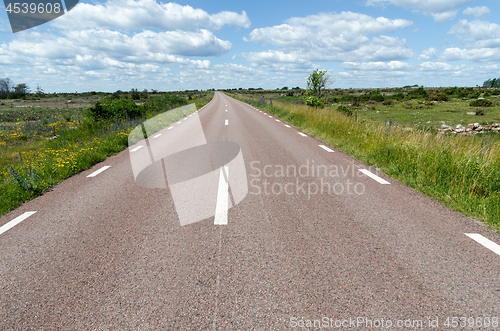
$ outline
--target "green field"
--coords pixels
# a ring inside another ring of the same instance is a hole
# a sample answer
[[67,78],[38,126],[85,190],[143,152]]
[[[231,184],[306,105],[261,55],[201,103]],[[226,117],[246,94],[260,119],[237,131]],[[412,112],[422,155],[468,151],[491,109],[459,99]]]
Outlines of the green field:
[[102,161],[108,157],[128,147],[128,135],[132,129],[146,119],[180,106],[193,102],[199,107],[210,101],[213,93],[203,92],[152,93],[141,93],[132,98],[130,93],[88,93],[84,94],[31,96],[23,100],[2,100],[0,107],[0,189],[0,216],[25,202],[42,194],[55,184]]

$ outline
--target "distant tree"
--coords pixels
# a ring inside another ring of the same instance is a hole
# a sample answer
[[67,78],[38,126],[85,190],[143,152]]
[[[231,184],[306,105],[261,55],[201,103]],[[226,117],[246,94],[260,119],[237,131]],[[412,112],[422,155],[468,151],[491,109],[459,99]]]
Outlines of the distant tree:
[[500,87],[500,78],[492,78],[494,79],[490,79],[486,80],[483,84],[483,87]]
[[289,87],[285,86],[280,89],[282,90],[288,90],[288,88]]
[[328,87],[333,84],[334,80],[331,76],[327,75],[327,70],[323,70],[315,69],[310,75],[307,81],[307,88],[306,90],[309,95],[314,95],[320,97],[322,90]]
[[4,78],[0,79],[0,94],[5,95],[12,91],[12,81],[9,79],[11,78]]
[[20,83],[14,87],[14,92],[19,93],[25,95],[23,94],[28,94],[30,91],[29,87],[24,83]]
[[44,90],[38,85],[36,90],[36,94],[40,97],[44,96],[45,94]]
[[300,90],[300,88],[298,85],[297,87],[293,87],[292,90]]

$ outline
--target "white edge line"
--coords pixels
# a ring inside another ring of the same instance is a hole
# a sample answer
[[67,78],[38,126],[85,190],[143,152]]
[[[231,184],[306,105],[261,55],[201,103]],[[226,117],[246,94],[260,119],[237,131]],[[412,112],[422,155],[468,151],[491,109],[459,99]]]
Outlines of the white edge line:
[[284,126],[288,128],[292,127],[290,126],[285,124]]
[[319,147],[320,147],[326,151],[329,152],[334,152],[333,150],[328,147],[323,145],[319,145]]
[[167,130],[173,129],[173,127],[168,127]]
[[492,241],[479,234],[475,233],[465,233],[467,236],[489,249],[495,253],[499,255],[500,255],[500,245],[499,245]]
[[143,147],[145,146],[141,145],[131,150],[131,152],[134,152],[142,148]]
[[109,166],[103,166],[103,167],[89,175],[86,177],[94,177],[96,176],[107,169],[111,167]]
[[229,193],[228,189],[229,185],[225,178],[229,178],[228,173],[228,166],[224,166],[224,168],[220,167],[220,173],[218,189],[216,207],[214,221],[214,225],[227,225],[228,221],[228,217]]
[[156,134],[158,135],[153,136],[153,138],[157,138],[161,136],[161,134]]
[[32,215],[36,213],[36,211],[29,211],[31,212],[26,212],[7,223],[0,227],[0,235],[2,234],[13,227],[18,224]]
[[302,136],[307,137],[307,135],[301,132],[298,132],[298,134]]
[[274,121],[279,122],[281,122],[277,119]]
[[373,179],[382,184],[389,184],[391,183],[374,174],[368,170],[366,169],[357,169],[369,177]]

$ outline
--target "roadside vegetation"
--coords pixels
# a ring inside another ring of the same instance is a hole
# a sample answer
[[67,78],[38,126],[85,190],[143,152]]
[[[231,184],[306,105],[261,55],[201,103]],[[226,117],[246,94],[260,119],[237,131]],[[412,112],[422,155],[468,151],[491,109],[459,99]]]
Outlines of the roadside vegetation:
[[[323,102],[322,106],[306,105],[308,94],[305,90],[247,91],[232,91],[231,95],[242,101],[252,104],[372,166],[378,167],[386,174],[459,212],[484,222],[500,232],[500,132],[488,132],[466,135],[443,133],[436,130],[444,123],[456,124],[480,121],[484,124],[500,121],[500,108],[497,100],[500,90],[488,88],[428,88],[411,86],[399,89],[347,90],[327,90],[315,97]],[[489,100],[487,111],[482,115],[470,115],[477,105],[474,100]]]
[[164,93],[133,90],[129,92],[118,91],[112,94],[95,92],[67,94],[27,94],[19,99],[1,101],[0,109],[0,216],[27,201],[42,194],[59,182],[73,175],[85,170],[128,147],[128,135],[133,128],[145,120],[166,111],[194,102],[200,108],[211,100],[213,93],[192,91]]

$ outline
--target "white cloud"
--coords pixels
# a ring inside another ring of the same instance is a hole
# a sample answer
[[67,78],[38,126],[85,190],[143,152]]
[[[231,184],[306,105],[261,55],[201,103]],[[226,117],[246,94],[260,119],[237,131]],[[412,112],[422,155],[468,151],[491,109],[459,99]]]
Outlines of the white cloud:
[[470,7],[466,8],[463,12],[463,14],[476,17],[480,17],[481,16],[490,14],[491,12],[489,8],[485,6],[478,6],[474,7]]
[[249,28],[251,23],[245,11],[240,14],[226,11],[211,15],[201,9],[195,9],[189,5],[184,6],[174,3],[158,3],[154,0],[109,0],[103,4],[93,4],[81,3],[65,15],[52,22],[53,26],[66,30],[97,29],[141,29],[156,28],[162,30],[181,30],[194,31],[200,26],[216,31],[221,29],[224,25],[232,25]]
[[468,48],[482,48],[486,47],[491,48],[495,48],[500,47],[500,25],[495,23],[491,23],[481,20],[475,20],[470,22],[464,19],[453,26],[448,33],[454,35]]
[[382,62],[377,62],[360,63],[354,62],[346,62],[342,63],[342,67],[347,70],[356,70],[377,71],[395,71],[406,70],[412,67],[410,64],[404,62],[398,61]]
[[343,12],[339,14],[333,13],[325,13],[288,19],[284,24],[270,27],[255,29],[249,35],[251,41],[278,46],[281,50],[272,50],[261,52],[250,52],[241,54],[249,61],[255,64],[266,64],[270,65],[278,63],[297,64],[302,68],[312,68],[312,62],[339,61],[386,61],[407,59],[413,56],[413,52],[404,39],[380,35],[369,38],[370,35],[393,31],[412,25],[411,21],[399,19],[392,20],[382,17],[375,18],[367,15],[349,12]]
[[421,12],[425,15],[433,17],[436,22],[441,23],[454,18],[458,12],[458,8],[464,4],[474,0],[368,0],[366,5],[383,5],[390,4],[408,9],[413,9],[417,12]]
[[500,25],[495,23],[491,23],[481,20],[468,21],[463,19],[453,26],[447,34],[454,35],[460,42],[462,48],[456,47],[446,48],[442,55],[443,59],[448,61],[459,60],[482,61],[498,61],[500,58]]
[[428,60],[435,57],[437,52],[437,49],[433,47],[431,47],[423,51],[422,54],[417,58],[420,60]]

